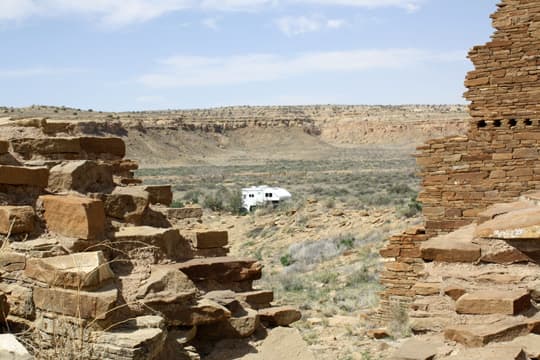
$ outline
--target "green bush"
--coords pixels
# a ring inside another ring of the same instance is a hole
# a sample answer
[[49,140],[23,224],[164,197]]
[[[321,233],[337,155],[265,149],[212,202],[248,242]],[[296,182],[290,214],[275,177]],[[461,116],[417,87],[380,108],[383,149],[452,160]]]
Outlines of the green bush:
[[283,266],[289,266],[293,264],[295,262],[291,254],[286,254],[280,257],[280,261]]
[[203,201],[203,206],[213,211],[220,211],[224,209],[223,198],[223,197],[220,191],[218,190],[213,193],[209,194],[206,195]]
[[179,200],[173,200],[170,206],[172,208],[181,208],[185,206],[183,202]]
[[235,190],[228,192],[226,202],[226,210],[230,211],[232,214],[239,215],[243,213],[242,208],[243,207],[242,194],[241,190]]

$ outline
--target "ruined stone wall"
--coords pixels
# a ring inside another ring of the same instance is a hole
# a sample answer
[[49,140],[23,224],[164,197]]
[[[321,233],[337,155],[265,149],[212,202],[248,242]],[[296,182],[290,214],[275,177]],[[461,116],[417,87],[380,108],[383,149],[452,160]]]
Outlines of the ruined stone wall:
[[412,235],[407,233],[392,238],[386,248],[380,251],[383,257],[390,259],[380,279],[386,289],[381,295],[381,308],[379,313],[383,321],[391,317],[392,303],[411,303],[415,297],[414,285],[421,277],[424,260],[418,250],[422,243],[433,236],[448,233],[477,220],[479,213],[494,204],[512,201],[528,191],[540,189],[540,81],[540,0],[503,0],[498,6],[498,11],[492,16],[495,33],[487,44],[474,47],[468,55],[476,68],[466,76],[465,84],[468,89],[464,96],[470,101],[469,111],[472,117],[467,135],[431,140],[418,148],[417,162],[422,182],[422,189],[419,198],[423,205],[423,214],[425,218],[425,234]]

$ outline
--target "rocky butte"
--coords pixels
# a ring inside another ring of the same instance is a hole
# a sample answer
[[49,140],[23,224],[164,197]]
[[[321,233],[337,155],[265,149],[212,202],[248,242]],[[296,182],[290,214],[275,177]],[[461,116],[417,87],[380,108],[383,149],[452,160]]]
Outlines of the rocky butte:
[[[2,330],[17,334],[30,354],[9,334],[0,335],[0,358],[26,359],[32,356],[45,359],[197,359],[212,352],[214,344],[220,339],[244,339],[254,334],[261,339],[269,333],[269,341],[276,333],[267,329],[289,325],[302,315],[295,309],[287,306],[273,307],[273,291],[253,289],[253,281],[261,277],[262,266],[253,259],[228,257],[228,232],[207,228],[201,222],[202,210],[198,208],[170,209],[172,195],[170,186],[147,186],[133,176],[138,163],[125,158],[125,144],[120,138],[74,135],[69,124],[38,119],[25,119],[5,122],[0,127],[0,233],[0,311]],[[278,330],[281,338],[299,337],[295,329]],[[263,358],[265,347],[263,343],[262,354],[255,354],[254,359]]]
[[381,278],[386,289],[382,295],[380,313],[382,322],[390,324],[396,308],[406,309],[415,338],[406,342],[394,355],[394,359],[535,359],[540,357],[540,316],[537,305],[540,300],[540,165],[539,156],[540,134],[540,0],[504,0],[498,6],[498,11],[492,16],[495,32],[488,44],[474,47],[468,55],[476,68],[467,75],[465,85],[469,88],[465,95],[470,102],[471,119],[467,135],[433,140],[418,148],[417,161],[423,181],[423,189],[420,198],[424,206],[425,227],[412,229],[392,238],[380,254],[388,260]]

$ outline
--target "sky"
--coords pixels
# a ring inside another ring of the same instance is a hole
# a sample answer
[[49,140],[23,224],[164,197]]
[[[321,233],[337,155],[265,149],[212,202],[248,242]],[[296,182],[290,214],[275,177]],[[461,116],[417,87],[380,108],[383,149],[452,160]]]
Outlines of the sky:
[[54,105],[108,111],[184,109],[237,105],[368,104],[442,104],[465,103],[463,82],[466,72],[473,68],[466,56],[470,47],[485,43],[493,32],[489,15],[495,11],[497,0],[0,0],[0,106]]

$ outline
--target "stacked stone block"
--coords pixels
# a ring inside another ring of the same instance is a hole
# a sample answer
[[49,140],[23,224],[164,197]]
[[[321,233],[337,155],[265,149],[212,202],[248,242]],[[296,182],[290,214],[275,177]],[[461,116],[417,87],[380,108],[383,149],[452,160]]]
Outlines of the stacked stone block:
[[[69,358],[76,354],[88,359],[193,359],[200,358],[194,345],[208,350],[208,345],[223,338],[241,338],[250,336],[261,324],[261,318],[267,326],[287,325],[299,319],[299,312],[291,308],[272,307],[272,292],[253,289],[253,281],[261,277],[262,266],[253,259],[228,258],[228,232],[204,228],[200,223],[200,209],[169,210],[172,199],[171,186],[144,186],[134,176],[135,162],[124,159],[125,146],[121,138],[51,136],[64,128],[56,125],[52,131],[45,119],[24,122],[25,126],[42,130],[38,137],[23,136],[0,141],[0,241],[0,316],[12,331],[29,331],[36,358],[62,354]],[[194,215],[196,227],[187,225]]]

